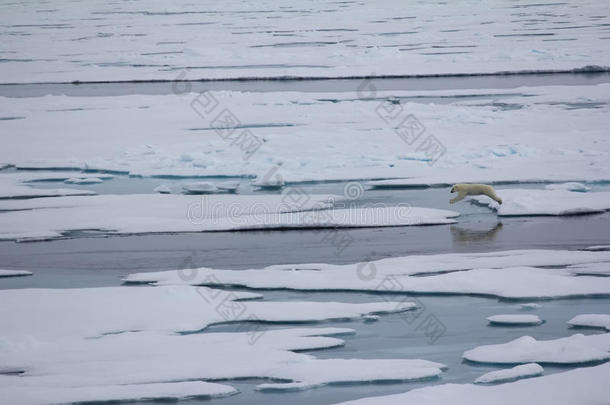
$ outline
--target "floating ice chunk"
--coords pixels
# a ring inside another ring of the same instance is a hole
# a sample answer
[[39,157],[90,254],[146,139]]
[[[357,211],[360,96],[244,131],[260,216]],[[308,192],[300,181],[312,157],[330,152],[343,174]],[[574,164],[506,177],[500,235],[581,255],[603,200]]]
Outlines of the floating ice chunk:
[[376,360],[374,370],[366,370],[367,362],[362,360],[354,359],[327,359],[329,360],[317,360],[324,363],[320,368],[320,364],[306,363],[301,365],[292,378],[296,382],[263,384],[258,385],[257,389],[263,391],[290,391],[307,389],[324,385],[331,382],[335,384],[361,382],[388,381],[407,381],[429,379],[439,376],[446,365],[423,360],[400,360],[396,359]]
[[258,176],[258,177],[251,182],[252,186],[262,189],[266,189],[270,190],[283,188],[285,185],[284,179],[280,176],[272,176],[268,178]]
[[225,182],[221,182],[216,184],[216,187],[220,190],[225,190],[231,192],[235,192],[239,186],[240,183],[237,181],[227,181]]
[[363,321],[367,323],[372,323],[377,321],[381,318],[377,315],[366,315],[362,317]]
[[542,307],[540,304],[536,303],[524,303],[519,305],[519,308],[523,310],[533,310],[538,309]]
[[610,372],[610,362],[599,366],[579,368],[556,374],[491,386],[467,384],[448,384],[425,387],[411,390],[405,393],[359,399],[334,405],[402,405],[406,404],[429,405],[490,405],[512,405],[516,404],[547,405],[604,404],[608,402],[608,396],[607,383]]
[[490,325],[501,325],[524,326],[530,326],[542,324],[543,322],[538,316],[534,315],[510,314],[504,315],[494,315],[486,318]]
[[486,196],[479,196],[471,197],[471,199],[481,204],[487,205],[491,208],[497,211],[499,216],[527,216],[550,215],[556,216],[586,214],[603,212],[610,209],[610,192],[600,192],[584,193],[561,190],[506,189],[497,190],[497,194],[502,198],[503,202],[501,205]]
[[577,327],[587,327],[604,328],[610,331],[610,314],[582,314],[574,317],[570,320],[568,322],[569,325]]
[[187,184],[183,186],[184,191],[191,194],[207,194],[223,192],[235,192],[239,186],[239,182],[231,181],[218,183],[204,182],[196,182]]
[[481,384],[509,382],[524,378],[534,377],[542,375],[544,369],[538,363],[529,363],[527,364],[519,365],[509,369],[494,371],[485,374],[476,379],[475,383]]
[[594,263],[582,264],[569,266],[565,269],[571,274],[578,275],[610,277],[610,262],[602,262],[600,263]]
[[218,192],[218,188],[214,184],[210,182],[196,182],[194,183],[190,183],[183,186],[184,191],[191,194],[206,194]]
[[539,341],[529,336],[524,336],[504,344],[500,344],[481,346],[465,352],[463,358],[470,361],[484,363],[497,363],[501,364],[524,363],[578,364],[610,360],[610,333],[596,335],[588,335],[576,334],[569,337],[551,340]]
[[63,182],[69,184],[81,184],[79,185],[97,184],[104,182],[101,178],[97,177],[73,177],[68,179],[67,179]]
[[595,246],[590,246],[583,249],[581,250],[592,251],[610,251],[610,245],[597,245]]
[[171,190],[172,191],[170,186],[166,184],[162,184],[154,188],[153,191],[162,194],[171,194]]
[[19,270],[6,270],[0,269],[0,277],[12,277],[25,276],[29,276],[33,274],[33,273],[29,271]]
[[545,189],[550,190],[563,190],[577,192],[585,192],[591,190],[591,188],[582,183],[574,182],[566,182],[568,183],[554,184],[545,185]]

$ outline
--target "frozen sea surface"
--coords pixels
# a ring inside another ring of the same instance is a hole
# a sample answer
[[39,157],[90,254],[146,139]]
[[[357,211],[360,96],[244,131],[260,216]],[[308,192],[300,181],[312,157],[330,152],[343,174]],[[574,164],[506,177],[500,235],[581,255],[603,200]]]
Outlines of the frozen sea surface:
[[400,75],[465,74],[516,71],[552,71],[577,69],[592,65],[602,69],[610,65],[609,54],[600,51],[606,48],[609,39],[607,29],[610,11],[607,2],[589,1],[490,3],[482,10],[478,1],[432,3],[389,1],[382,8],[372,1],[321,2],[299,1],[288,5],[278,0],[268,1],[263,4],[216,0],[200,4],[181,0],[168,5],[140,0],[127,3],[54,0],[40,5],[9,3],[1,5],[0,22],[3,28],[0,37],[7,45],[0,55],[0,73],[4,82],[50,82],[132,80],[191,78],[337,77],[371,75]]

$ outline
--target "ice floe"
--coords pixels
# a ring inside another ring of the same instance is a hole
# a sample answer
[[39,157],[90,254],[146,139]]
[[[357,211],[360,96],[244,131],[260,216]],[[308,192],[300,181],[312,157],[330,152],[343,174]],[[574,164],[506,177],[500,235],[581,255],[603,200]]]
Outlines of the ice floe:
[[[543,3],[492,4],[475,14],[470,12],[480,4],[474,1],[445,4],[441,6],[415,3],[406,11],[401,1],[390,1],[381,9],[367,2],[318,4],[298,1],[287,10],[283,1],[270,1],[264,9],[236,1],[213,1],[205,6],[181,0],[168,7],[154,4],[144,9],[137,4],[84,7],[89,3],[55,0],[47,6],[22,7],[18,4],[7,3],[0,23],[11,28],[11,39],[15,44],[5,56],[0,73],[6,82],[63,82],[82,81],[222,78],[349,77],[368,75],[438,75],[522,71],[526,72],[576,70],[589,71],[610,65],[608,55],[596,51],[606,47],[604,24],[608,10],[605,4],[590,0]],[[93,20],[102,25],[103,30],[92,31],[82,22]],[[231,48],[220,50],[223,44],[231,44]],[[155,29],[160,26],[166,27],[161,33]],[[465,16],[456,21],[455,15]]]
[[538,363],[529,363],[527,364],[519,365],[509,369],[493,371],[485,374],[476,379],[475,383],[481,384],[494,383],[500,383],[514,381],[519,379],[540,376],[544,370]]
[[100,178],[98,177],[73,177],[64,181],[64,183],[71,184],[79,184],[83,185],[96,184],[102,183],[104,181]]
[[610,331],[610,314],[582,314],[574,317],[568,321],[568,324],[575,327],[583,327],[604,328]]
[[542,307],[540,304],[536,303],[522,303],[524,304],[519,304],[519,309],[524,310],[534,310],[538,309]]
[[[0,97],[0,110],[15,116],[28,116],[25,120],[0,121],[0,132],[15,135],[0,151],[0,160],[22,168],[67,168],[123,173],[135,176],[163,176],[186,177],[221,176],[255,177],[254,186],[281,188],[285,184],[309,181],[393,179],[407,175],[411,178],[373,184],[400,183],[407,186],[448,185],[460,182],[492,183],[507,182],[589,182],[609,180],[610,167],[606,158],[610,147],[605,140],[610,99],[609,84],[586,86],[548,86],[493,90],[376,91],[359,96],[358,92],[263,92],[217,91],[162,95],[129,95],[113,97],[83,97],[53,96],[21,98]],[[239,145],[228,142],[215,131],[211,123],[226,108],[239,120],[238,130],[248,130],[260,140],[260,147],[245,161]],[[403,119],[413,115],[428,129],[414,143],[404,142],[398,130]],[[196,108],[204,97],[216,106],[212,113],[199,115]],[[112,115],[115,126],[129,129],[129,137],[118,131],[106,131],[108,113]],[[399,100],[392,111],[400,118],[389,119],[388,100]],[[521,108],[508,110],[494,107],[498,100]],[[53,131],[53,143],[49,144],[48,130],[40,130],[40,122]],[[435,149],[424,147],[435,138],[442,144]],[[581,128],[576,149],[573,128]],[[584,104],[582,108],[566,108],[575,102]]]
[[267,229],[361,227],[401,226],[447,224],[456,222],[454,218],[460,214],[453,211],[405,206],[389,206],[346,209],[333,209],[334,203],[342,197],[329,195],[309,195],[296,205],[288,195],[207,195],[203,196],[150,194],[152,195],[103,195],[91,197],[73,197],[19,201],[0,201],[0,210],[11,211],[0,214],[0,239],[53,238],[65,236],[71,231],[90,230],[115,234],[136,234],[158,232],[195,232]]
[[0,277],[12,277],[25,276],[29,276],[33,274],[32,272],[23,270],[10,270],[0,269]]
[[498,216],[505,216],[570,215],[597,213],[603,212],[610,209],[610,192],[589,192],[585,193],[562,190],[504,189],[497,190],[497,194],[502,198],[503,202],[501,205],[485,196],[470,197],[475,201],[481,204],[487,205],[498,212]]
[[500,325],[523,326],[530,326],[542,324],[544,322],[536,315],[507,314],[503,315],[494,315],[486,318],[490,325]]
[[448,404],[463,405],[511,405],[517,403],[521,404],[542,405],[605,404],[608,397],[607,386],[608,376],[610,372],[610,363],[598,366],[580,368],[550,375],[503,384],[490,386],[467,384],[447,384],[415,389],[405,393],[367,398],[345,402],[335,405],[375,405],[379,404],[390,405],[414,404],[423,405],[444,405]]
[[165,184],[163,184],[154,188],[153,191],[162,194],[171,194],[171,190],[172,191],[170,186]]
[[507,364],[524,363],[569,364],[580,364],[604,361],[610,359],[610,333],[594,335],[588,335],[576,334],[568,337],[550,340],[537,340],[530,336],[524,336],[507,343],[481,346],[463,353],[463,358],[473,362]]
[[596,245],[594,246],[590,246],[583,249],[583,250],[592,251],[610,251],[610,245]]
[[[0,310],[0,317],[5,327],[0,333],[3,339],[28,335],[53,339],[64,336],[96,337],[126,331],[143,330],[169,332],[180,331],[189,332],[202,330],[212,324],[238,321],[283,322],[312,322],[324,320],[359,318],[365,315],[400,312],[415,309],[417,305],[411,302],[387,301],[357,304],[333,302],[286,302],[248,301],[261,295],[247,292],[229,292],[203,287],[178,286],[156,288],[118,287],[79,289],[25,289],[0,291],[3,304]],[[58,320],[53,314],[62,313],[61,327],[55,326]],[[181,273],[186,280],[192,275],[189,269]],[[20,308],[19,313],[14,313],[14,308]],[[87,305],[77,305],[85,301]],[[28,301],[36,304],[26,305]]]
[[[0,320],[3,325],[0,335],[0,385],[4,400],[13,403],[42,404],[96,399],[121,400],[149,398],[181,398],[191,396],[222,396],[236,393],[230,384],[168,385],[200,380],[259,378],[269,380],[256,388],[263,390],[287,390],[312,388],[330,383],[419,380],[438,377],[446,366],[439,363],[415,359],[319,359],[300,351],[336,347],[346,344],[338,335],[351,334],[354,330],[343,328],[299,328],[267,330],[260,325],[264,322],[297,323],[341,319],[360,319],[367,315],[397,312],[416,309],[413,303],[383,301],[367,303],[257,301],[259,294],[186,286],[162,287],[117,287],[74,289],[28,289],[0,291]],[[208,325],[238,321],[238,332],[200,332]],[[185,269],[183,276],[188,278],[190,270]]]
[[192,194],[204,194],[221,193],[226,192],[231,193],[236,191],[239,185],[239,182],[235,182],[231,181],[232,182],[211,183],[213,182],[199,182],[189,183],[183,186],[183,190],[187,193]]
[[344,265],[319,264],[275,265],[260,269],[239,270],[235,271],[201,268],[194,270],[192,278],[184,280],[178,271],[167,271],[131,274],[124,280],[128,282],[147,282],[163,284],[236,285],[254,288],[279,288],[301,290],[339,290],[372,291],[387,293],[477,294],[517,299],[543,299],[590,296],[605,296],[610,294],[610,278],[575,276],[564,268],[546,268],[546,266],[565,266],[576,264],[596,263],[605,260],[610,260],[610,252],[597,252],[554,250],[516,250],[484,253],[417,255]]

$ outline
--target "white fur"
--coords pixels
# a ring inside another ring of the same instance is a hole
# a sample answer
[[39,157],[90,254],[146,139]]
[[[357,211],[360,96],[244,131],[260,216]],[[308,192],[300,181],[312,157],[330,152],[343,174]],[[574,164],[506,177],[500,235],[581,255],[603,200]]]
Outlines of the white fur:
[[494,190],[491,186],[483,184],[469,184],[462,183],[456,184],[451,188],[451,193],[457,192],[459,194],[454,198],[450,200],[451,205],[452,204],[461,200],[469,195],[486,195],[494,200],[500,204],[502,204],[502,199],[498,197]]

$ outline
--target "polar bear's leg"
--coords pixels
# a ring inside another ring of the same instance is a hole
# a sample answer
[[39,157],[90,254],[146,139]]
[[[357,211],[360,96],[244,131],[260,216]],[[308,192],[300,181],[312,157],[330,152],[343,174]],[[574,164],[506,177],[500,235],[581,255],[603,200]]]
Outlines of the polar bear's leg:
[[455,203],[465,198],[467,194],[466,192],[460,191],[457,196],[449,201],[451,205],[452,204]]
[[500,204],[502,204],[502,199],[498,196],[497,195],[493,189],[490,189],[489,191],[485,193],[488,196]]

